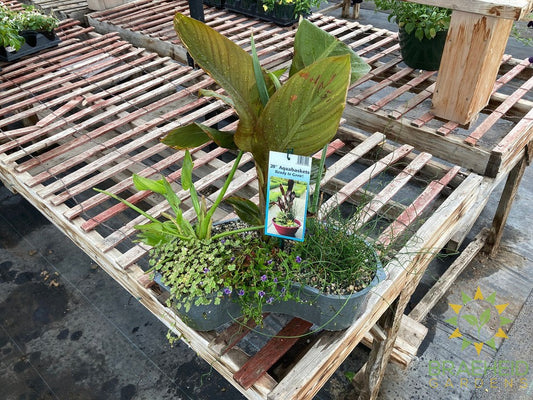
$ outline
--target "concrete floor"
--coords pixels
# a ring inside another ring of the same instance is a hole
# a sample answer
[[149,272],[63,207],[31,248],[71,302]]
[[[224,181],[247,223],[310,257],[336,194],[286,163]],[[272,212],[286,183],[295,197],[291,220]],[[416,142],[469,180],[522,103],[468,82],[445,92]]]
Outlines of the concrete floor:
[[[166,338],[166,328],[150,313],[125,291],[19,195],[13,194],[0,184],[0,400],[59,399],[63,400],[86,399],[136,399],[242,399],[241,394],[182,342],[171,347]],[[390,363],[380,393],[379,399],[533,399],[533,369],[506,377],[497,370],[480,370],[480,377],[434,369],[445,361],[454,363],[456,368],[464,361],[469,369],[483,361],[498,360],[528,366],[533,364],[532,328],[533,244],[530,203],[533,198],[533,170],[529,167],[525,175],[506,227],[500,252],[493,260],[479,256],[463,273],[423,322],[430,329],[417,358],[406,371]],[[447,303],[461,303],[461,291],[473,297],[478,286],[486,297],[496,291],[496,304],[509,303],[504,315],[513,321],[503,327],[509,338],[497,341],[495,350],[485,345],[479,357],[472,346],[461,351],[461,341],[448,339],[455,327],[445,321],[454,315]],[[368,351],[359,346],[329,381],[316,398],[345,400],[356,398],[356,392],[345,376],[359,367]],[[485,225],[489,227],[501,189],[495,192],[469,236],[473,238]],[[382,16],[363,9],[360,21],[390,28]],[[533,50],[511,40],[509,52],[520,59],[533,54]],[[452,261],[448,259],[433,267],[424,281],[426,285],[439,277],[437,272]]]

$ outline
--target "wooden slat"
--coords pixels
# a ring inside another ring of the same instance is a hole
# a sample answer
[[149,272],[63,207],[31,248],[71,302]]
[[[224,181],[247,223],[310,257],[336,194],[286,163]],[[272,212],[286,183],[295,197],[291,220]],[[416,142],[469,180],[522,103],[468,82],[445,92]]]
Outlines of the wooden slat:
[[[254,320],[250,319],[246,324],[243,324],[242,319],[232,324],[227,328],[222,331],[209,345],[210,348],[220,355],[224,355],[225,354],[239,343],[256,325]],[[264,314],[263,317],[265,319],[268,314]]]
[[408,315],[415,321],[422,321],[441,298],[454,283],[456,279],[469,264],[485,245],[489,233],[488,229],[483,229],[476,237],[461,253],[457,258],[439,278],[435,285],[433,285],[415,307]]
[[522,85],[514,92],[506,98],[504,102],[499,105],[464,141],[471,145],[475,145],[480,138],[512,107],[519,100],[533,88],[533,76],[529,80]]
[[372,111],[376,111],[380,109],[390,102],[394,100],[404,93],[409,91],[413,88],[425,81],[432,76],[436,74],[436,71],[426,71],[412,79],[405,84],[388,95],[385,96],[375,103],[367,107]]
[[313,324],[298,318],[294,318],[274,337],[234,375],[234,379],[242,386],[246,389],[250,388],[262,375],[284,355],[301,336],[308,332],[308,331]]
[[371,200],[366,206],[361,209],[355,222],[354,229],[356,230],[361,227],[377,214],[379,210],[386,206],[389,202],[419,170],[423,168],[432,157],[429,153],[420,153],[417,157],[398,174],[394,177],[392,181],[388,184],[375,196]]
[[431,182],[428,186],[414,201],[379,237],[377,241],[385,246],[392,242],[407,229],[412,222],[421,215],[421,214],[427,206],[441,191],[459,171],[461,167],[455,166],[442,178],[440,180]]
[[[432,96],[433,92],[434,92],[435,84],[433,83],[422,91],[410,99],[405,103],[389,113],[389,117],[397,120],[398,119],[418,105]],[[417,126],[419,127],[423,125],[419,123],[423,120],[419,119],[416,121],[420,121]],[[430,120],[429,119],[423,123],[425,124]]]
[[405,145],[396,150],[378,161],[342,187],[337,193],[337,194],[325,202],[319,212],[319,218],[321,219],[335,208],[344,202],[354,193],[358,190],[371,179],[376,176],[391,165],[395,163],[414,149],[411,146]]

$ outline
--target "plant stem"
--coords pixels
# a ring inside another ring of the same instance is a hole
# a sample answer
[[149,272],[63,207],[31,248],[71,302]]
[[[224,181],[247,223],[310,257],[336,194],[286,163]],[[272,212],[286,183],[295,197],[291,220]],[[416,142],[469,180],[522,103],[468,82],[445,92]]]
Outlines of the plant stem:
[[225,182],[223,187],[222,187],[218,196],[214,203],[210,208],[205,217],[205,221],[210,221],[216,209],[222,201],[229,186],[238,167],[241,159],[244,153],[242,150],[239,150],[237,157],[234,162],[233,166]]
[[327,153],[327,149],[328,145],[326,144],[322,151],[319,167],[316,178],[315,185],[312,202],[310,209],[310,213],[316,213],[318,209],[319,196],[320,192],[320,182],[322,178],[325,161]]

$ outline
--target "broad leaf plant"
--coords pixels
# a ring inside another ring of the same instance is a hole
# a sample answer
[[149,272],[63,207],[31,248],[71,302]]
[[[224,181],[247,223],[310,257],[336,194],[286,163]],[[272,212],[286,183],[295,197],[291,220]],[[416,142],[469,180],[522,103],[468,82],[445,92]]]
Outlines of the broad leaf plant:
[[259,208],[244,199],[233,199],[233,203],[248,211],[248,215],[238,214],[247,222],[263,222],[265,211],[269,151],[289,152],[307,156],[314,154],[330,142],[336,133],[345,105],[349,85],[369,71],[370,67],[345,44],[305,19],[301,20],[294,40],[294,57],[286,80],[282,85],[279,78],[285,71],[270,72],[260,67],[252,37],[252,55],[205,24],[179,13],[174,17],[174,27],[182,42],[195,62],[211,76],[226,92],[222,95],[209,90],[201,93],[216,97],[232,107],[240,118],[235,132],[217,130],[198,122],[172,130],[162,141],[175,149],[191,149],[212,140],[222,147],[250,152],[254,159],[259,185]]

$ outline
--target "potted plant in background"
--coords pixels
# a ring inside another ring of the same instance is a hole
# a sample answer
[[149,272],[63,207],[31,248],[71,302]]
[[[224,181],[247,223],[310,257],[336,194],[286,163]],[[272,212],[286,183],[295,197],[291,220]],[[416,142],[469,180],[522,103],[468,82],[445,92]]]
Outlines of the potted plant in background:
[[[241,220],[253,229],[264,227],[265,219],[269,151],[291,151],[295,154],[309,156],[323,148],[335,135],[343,112],[349,84],[369,71],[369,67],[346,45],[306,20],[302,20],[295,37],[294,59],[289,71],[266,71],[260,66],[252,36],[252,56],[227,38],[200,22],[178,13],[174,21],[177,33],[193,59],[225,90],[224,95],[207,89],[200,93],[220,99],[235,109],[240,121],[235,132],[218,130],[197,122],[171,131],[162,142],[179,150],[194,148],[212,141],[222,147],[238,150],[238,156],[214,206],[221,201],[243,152],[250,152],[253,156],[259,184],[259,205],[243,198],[234,197],[227,199],[234,207]],[[243,314],[245,318],[261,323],[263,309],[281,311],[285,304],[303,304],[299,299],[303,282],[298,278],[303,260],[294,246],[280,246],[279,240],[249,232],[249,227],[238,227],[229,233],[225,225],[222,232],[211,233],[212,207],[209,211],[195,193],[191,175],[192,161],[187,151],[182,171],[182,189],[188,190],[198,218],[194,226],[185,224],[179,210],[179,201],[164,178],[159,181],[134,179],[137,189],[154,191],[166,197],[174,213],[163,222],[145,214],[151,223],[136,227],[141,231],[140,239],[153,247],[151,262],[171,291],[171,304],[177,305],[181,318],[197,330],[214,329],[222,323]],[[288,186],[283,195],[289,207],[294,188]],[[376,272],[379,263],[374,259],[370,263]],[[317,303],[311,298],[305,297],[306,304]],[[201,232],[203,236],[191,235],[190,231]],[[347,301],[342,297],[339,309]],[[300,316],[307,319],[306,309]],[[134,209],[134,205],[121,200]],[[375,271],[374,278],[380,278]]]
[[282,26],[287,26],[295,24],[298,20],[300,16],[304,17],[310,14],[312,7],[317,7],[327,0],[225,0],[225,8],[234,11],[275,23]]
[[380,10],[389,12],[388,21],[397,23],[399,27],[399,38],[400,48],[403,60],[409,67],[417,69],[430,70],[428,71],[438,70],[444,47],[451,17],[451,9],[425,5],[398,0],[374,0],[376,10]]
[[45,15],[36,10],[33,6],[26,6],[20,11],[12,11],[6,6],[0,3],[0,59],[4,61],[14,61],[26,55],[32,54],[57,45],[60,41],[54,31],[58,26],[59,22],[58,19],[51,15]]

